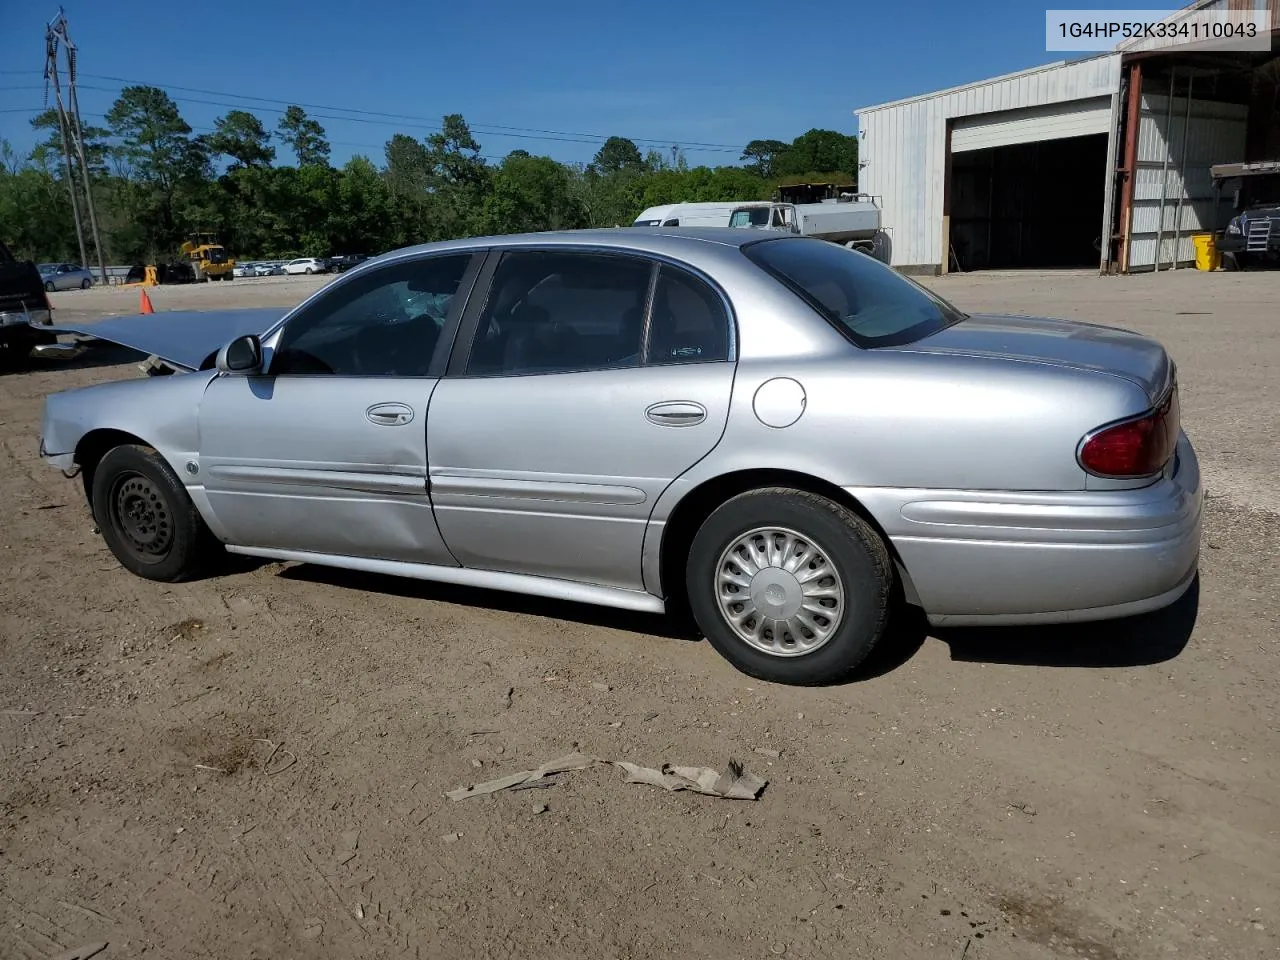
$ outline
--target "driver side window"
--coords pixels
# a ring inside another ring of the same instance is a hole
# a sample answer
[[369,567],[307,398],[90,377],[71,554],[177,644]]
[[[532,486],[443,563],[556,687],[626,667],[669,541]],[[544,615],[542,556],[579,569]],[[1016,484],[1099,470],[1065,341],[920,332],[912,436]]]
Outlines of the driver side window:
[[340,284],[291,320],[285,327],[271,362],[270,375],[326,375],[372,377],[425,377],[451,309],[462,305],[454,302],[473,255],[457,254],[395,263]]

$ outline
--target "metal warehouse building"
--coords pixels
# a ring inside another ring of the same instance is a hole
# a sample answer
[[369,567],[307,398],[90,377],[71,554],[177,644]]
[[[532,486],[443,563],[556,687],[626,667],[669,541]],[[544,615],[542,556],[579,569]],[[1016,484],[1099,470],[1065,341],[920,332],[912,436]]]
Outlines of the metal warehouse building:
[[[891,264],[906,272],[927,273],[996,268],[1100,267],[1106,273],[1176,268],[1194,262],[1192,235],[1222,229],[1233,210],[1233,194],[1218,189],[1209,173],[1212,165],[1280,159],[1280,63],[1272,30],[1272,52],[1210,51],[1200,45],[1156,40],[1130,41],[1103,55],[1050,65],[903,100],[858,109],[861,167],[858,189],[879,198],[891,244]],[[1202,0],[1186,10],[1270,9],[1275,28],[1280,0]]]

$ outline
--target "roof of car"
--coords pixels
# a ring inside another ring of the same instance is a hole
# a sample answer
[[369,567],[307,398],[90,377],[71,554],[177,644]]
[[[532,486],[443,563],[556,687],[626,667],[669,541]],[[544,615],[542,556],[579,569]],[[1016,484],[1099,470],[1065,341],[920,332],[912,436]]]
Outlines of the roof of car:
[[758,230],[721,227],[627,227],[540,232],[469,238],[431,243],[390,251],[378,259],[453,249],[497,248],[531,246],[598,246],[602,248],[627,248],[639,251],[670,251],[689,250],[711,244],[726,248],[739,248],[751,242],[768,238]]

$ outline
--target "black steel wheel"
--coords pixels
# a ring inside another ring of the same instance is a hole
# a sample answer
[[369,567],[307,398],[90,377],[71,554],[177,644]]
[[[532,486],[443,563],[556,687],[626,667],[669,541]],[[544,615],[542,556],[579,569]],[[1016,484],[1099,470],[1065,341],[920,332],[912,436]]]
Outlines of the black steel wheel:
[[158,453],[147,447],[129,445],[114,448],[105,455],[94,470],[92,484],[92,503],[94,515],[106,543],[123,566],[141,577],[166,582],[188,579],[198,574],[209,557],[215,541],[177,476]]

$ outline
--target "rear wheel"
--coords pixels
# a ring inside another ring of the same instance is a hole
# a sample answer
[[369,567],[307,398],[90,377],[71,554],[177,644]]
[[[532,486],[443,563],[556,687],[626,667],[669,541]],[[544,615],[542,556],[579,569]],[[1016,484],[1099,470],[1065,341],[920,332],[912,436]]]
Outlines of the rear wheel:
[[94,472],[92,484],[93,513],[107,545],[122,565],[137,575],[152,580],[171,582],[188,579],[198,574],[209,556],[214,540],[179,479],[160,455],[148,447],[127,445],[113,448],[102,458]]
[[44,286],[46,292],[55,292],[55,286],[52,281],[45,281]]
[[848,508],[819,495],[788,488],[769,488],[746,492],[724,503],[705,521],[693,540],[685,576],[689,603],[697,623],[716,650],[743,672],[766,681],[813,686],[841,679],[859,665],[879,641],[887,621],[893,572],[887,549],[874,530]]

